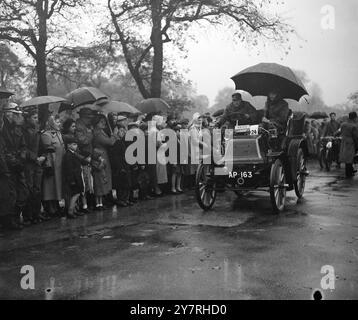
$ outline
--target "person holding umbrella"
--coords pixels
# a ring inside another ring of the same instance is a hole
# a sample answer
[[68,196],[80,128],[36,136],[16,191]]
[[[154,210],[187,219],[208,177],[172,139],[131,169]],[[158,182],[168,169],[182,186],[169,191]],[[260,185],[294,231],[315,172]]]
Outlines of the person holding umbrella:
[[283,99],[281,97],[278,89],[273,89],[268,95],[266,104],[265,105],[265,114],[262,120],[263,123],[270,124],[270,123],[277,127],[280,133],[283,133],[286,129],[289,114],[290,110],[287,102]]

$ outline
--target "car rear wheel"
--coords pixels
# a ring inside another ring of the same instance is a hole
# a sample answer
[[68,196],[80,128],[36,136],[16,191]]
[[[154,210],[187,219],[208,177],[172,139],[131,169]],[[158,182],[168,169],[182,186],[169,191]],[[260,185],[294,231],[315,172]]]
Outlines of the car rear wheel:
[[271,168],[270,181],[270,194],[271,202],[273,209],[275,213],[279,213],[283,211],[285,207],[286,199],[286,188],[287,190],[285,172],[283,164],[281,160],[277,159]]
[[302,198],[305,190],[306,180],[306,161],[303,150],[300,148],[297,154],[297,172],[296,181],[294,184],[296,196],[300,199]]
[[216,185],[213,175],[212,177],[210,171],[210,166],[208,165],[201,164],[198,168],[196,176],[196,184],[195,188],[196,198],[199,205],[203,210],[207,211],[211,209],[215,203],[217,192],[215,189]]

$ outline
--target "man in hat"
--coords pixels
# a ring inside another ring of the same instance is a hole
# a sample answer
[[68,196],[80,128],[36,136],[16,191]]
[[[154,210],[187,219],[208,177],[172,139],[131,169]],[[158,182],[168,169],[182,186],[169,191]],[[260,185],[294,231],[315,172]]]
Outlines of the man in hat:
[[6,163],[8,170],[9,192],[9,209],[6,221],[9,227],[15,229],[21,229],[22,227],[20,220],[20,216],[26,204],[28,196],[28,190],[26,184],[24,170],[24,165],[26,158],[26,145],[22,129],[24,123],[23,114],[19,107],[13,103],[8,103],[3,109],[4,113],[2,135],[3,150]]
[[228,122],[232,123],[233,118],[236,118],[239,113],[243,116],[245,122],[249,121],[253,121],[256,120],[257,112],[256,108],[252,106],[249,102],[242,100],[242,96],[240,92],[236,91],[232,96],[232,103],[227,106],[223,115],[221,119],[218,121],[217,126],[221,127],[224,123]]
[[39,119],[37,106],[24,108],[25,124],[23,128],[23,132],[27,151],[25,165],[25,177],[29,193],[27,204],[23,214],[25,223],[38,223],[48,219],[47,217],[41,214],[41,188],[43,171],[42,166],[46,159],[46,156],[40,154],[40,142],[41,136]]

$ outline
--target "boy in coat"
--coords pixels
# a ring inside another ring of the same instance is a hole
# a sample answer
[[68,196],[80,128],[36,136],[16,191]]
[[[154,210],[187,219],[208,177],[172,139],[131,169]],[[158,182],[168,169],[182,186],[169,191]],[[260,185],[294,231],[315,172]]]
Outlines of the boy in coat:
[[63,159],[63,180],[66,197],[67,217],[70,219],[75,219],[77,214],[79,216],[83,214],[75,212],[76,204],[79,198],[81,193],[84,192],[84,185],[81,168],[82,164],[80,159],[76,153],[78,149],[78,145],[76,139],[72,137],[67,139],[67,149]]

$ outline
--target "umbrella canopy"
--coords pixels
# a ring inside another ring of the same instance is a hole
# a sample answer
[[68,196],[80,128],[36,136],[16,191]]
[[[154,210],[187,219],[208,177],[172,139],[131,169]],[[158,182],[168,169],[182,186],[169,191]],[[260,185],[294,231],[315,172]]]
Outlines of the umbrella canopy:
[[322,119],[329,118],[328,114],[325,112],[315,112],[309,116],[309,118],[317,120]]
[[0,96],[2,96],[6,98],[10,98],[9,97],[14,95],[14,93],[10,92],[10,91],[3,87],[0,87]]
[[141,113],[139,110],[132,106],[127,103],[123,102],[115,101],[109,101],[109,102],[101,106],[100,110],[105,113],[107,114],[111,112],[116,113],[139,114]]
[[219,117],[223,115],[225,111],[225,109],[221,109],[219,110],[212,114],[214,115],[211,116],[215,117]]
[[266,96],[273,90],[278,90],[283,99],[291,99],[299,101],[303,96],[309,94],[302,82],[289,67],[288,67],[273,63],[260,63],[260,64],[250,67],[240,72],[231,78],[235,82],[236,90],[241,90],[249,92],[253,96]]
[[66,99],[60,97],[52,96],[40,96],[33,98],[22,103],[20,106],[24,108],[25,107],[35,106],[40,105],[46,104],[57,103],[66,101]]
[[85,104],[89,104],[94,103],[99,100],[102,101],[108,97],[102,92],[97,88],[93,87],[83,87],[75,90],[69,93],[66,97],[67,101],[75,107],[75,108]]
[[149,114],[160,113],[166,113],[169,111],[170,107],[163,99],[157,98],[152,98],[141,101],[138,105],[137,103],[136,107],[137,109],[143,113]]

